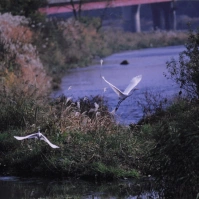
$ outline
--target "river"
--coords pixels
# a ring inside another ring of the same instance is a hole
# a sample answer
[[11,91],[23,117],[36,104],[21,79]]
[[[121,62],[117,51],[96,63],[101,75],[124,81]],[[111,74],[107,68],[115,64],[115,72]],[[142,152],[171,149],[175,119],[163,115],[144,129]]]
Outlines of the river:
[[156,199],[160,199],[160,195],[155,191],[151,187],[151,182],[144,180],[137,182],[134,180],[130,180],[126,179],[113,182],[93,183],[87,181],[66,179],[60,180],[45,179],[35,178],[22,178],[14,176],[8,177],[0,177],[0,198],[3,199],[117,199],[147,199],[151,198]]
[[[63,94],[68,97],[72,97],[75,101],[79,98],[101,95],[108,101],[109,110],[112,111],[118,103],[117,95],[114,92],[109,86],[100,76],[103,76],[110,82],[121,90],[124,90],[134,76],[142,74],[142,80],[137,86],[138,90],[134,92],[132,96],[131,96],[121,103],[116,115],[118,122],[126,124],[139,122],[143,115],[143,111],[141,106],[138,106],[138,101],[142,100],[145,92],[159,93],[164,97],[170,97],[179,92],[179,88],[173,81],[166,79],[163,73],[167,73],[166,62],[171,60],[172,57],[178,61],[179,53],[185,50],[184,46],[169,46],[171,47],[152,48],[130,51],[114,54],[103,59],[103,64],[102,67],[99,60],[97,64],[84,68],[71,69],[66,76],[62,80],[60,89],[52,94],[53,98]],[[124,60],[126,60],[130,63],[127,65],[123,65],[119,64]]]

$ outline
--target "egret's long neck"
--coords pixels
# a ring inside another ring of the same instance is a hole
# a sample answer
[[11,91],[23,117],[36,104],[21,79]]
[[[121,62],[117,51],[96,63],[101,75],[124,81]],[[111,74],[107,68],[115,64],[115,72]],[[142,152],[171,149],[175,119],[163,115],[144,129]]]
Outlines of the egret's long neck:
[[131,96],[136,90],[140,90],[136,88],[135,88],[130,92],[129,96]]
[[115,113],[117,111],[122,101],[123,101],[127,98],[122,98],[124,99],[120,99],[115,109]]

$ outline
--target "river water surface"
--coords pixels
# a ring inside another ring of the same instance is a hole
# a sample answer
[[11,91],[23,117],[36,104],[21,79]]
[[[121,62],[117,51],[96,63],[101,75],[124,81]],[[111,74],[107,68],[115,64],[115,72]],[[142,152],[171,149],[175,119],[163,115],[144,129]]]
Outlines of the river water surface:
[[[73,97],[74,100],[79,98],[100,95],[106,98],[111,112],[117,104],[118,100],[117,96],[105,81],[100,77],[103,76],[110,82],[121,90],[123,91],[133,77],[142,74],[142,81],[137,86],[138,90],[131,96],[122,102],[117,112],[118,121],[126,124],[135,123],[143,116],[143,112],[142,108],[136,102],[141,99],[146,91],[149,91],[155,93],[160,93],[162,96],[169,97],[179,92],[179,87],[165,77],[163,73],[167,73],[166,62],[171,60],[171,58],[178,60],[179,54],[181,52],[185,49],[184,46],[171,46],[173,47],[152,48],[125,52],[114,54],[104,59],[103,66],[100,66],[100,61],[96,64],[85,68],[81,68],[70,70],[68,74],[62,79],[61,89],[53,93],[54,98],[63,94],[68,97]],[[127,65],[123,65],[119,64],[124,60],[126,60],[130,63]]]
[[98,184],[80,180],[74,180],[69,179],[61,180],[51,180],[35,178],[21,178],[13,176],[8,177],[0,177],[0,199],[150,199],[148,198],[156,199],[160,199],[160,194],[152,189],[151,188],[151,183],[143,181],[138,182],[131,180],[122,180],[115,182],[104,183]]

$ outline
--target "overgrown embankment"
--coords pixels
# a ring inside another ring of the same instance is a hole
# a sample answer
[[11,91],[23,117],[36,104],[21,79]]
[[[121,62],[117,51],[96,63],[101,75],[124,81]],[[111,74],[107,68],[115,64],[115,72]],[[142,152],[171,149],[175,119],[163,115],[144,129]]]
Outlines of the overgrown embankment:
[[66,21],[50,20],[35,24],[34,27],[35,38],[34,43],[37,47],[41,59],[44,65],[54,78],[54,86],[59,86],[56,83],[62,75],[66,73],[67,69],[88,66],[91,62],[97,58],[102,58],[116,52],[120,52],[126,50],[132,50],[144,48],[158,47],[176,45],[183,45],[187,37],[186,33],[182,31],[169,31],[171,32],[163,31],[155,31],[139,33],[130,33],[112,29],[105,30],[99,29],[100,23],[100,19],[96,18],[92,19],[88,18],[83,18],[79,21],[72,19]]
[[152,144],[147,154],[145,154],[146,160],[148,165],[145,171],[149,170],[148,171],[152,176],[156,177],[157,184],[161,185],[165,184],[165,193],[167,193],[167,197],[188,198],[195,198],[198,192],[199,188],[198,184],[199,180],[199,173],[198,169],[199,157],[198,155],[199,151],[199,105],[198,100],[191,101],[186,99],[178,99],[159,116],[157,114],[157,120],[152,124],[144,125],[147,130],[148,134]]

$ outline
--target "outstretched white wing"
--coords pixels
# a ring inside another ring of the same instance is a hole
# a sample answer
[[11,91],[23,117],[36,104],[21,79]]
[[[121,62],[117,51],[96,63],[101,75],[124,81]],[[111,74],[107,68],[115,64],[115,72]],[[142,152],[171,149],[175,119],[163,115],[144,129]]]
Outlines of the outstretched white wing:
[[45,141],[46,142],[53,148],[59,148],[59,147],[53,144],[41,133],[40,134],[40,130],[38,133],[36,133],[26,136],[22,137],[16,136],[13,137],[17,139],[17,140],[21,140],[34,138],[38,139],[38,138]]
[[45,141],[46,142],[53,148],[59,148],[59,147],[53,144],[41,133],[40,132],[40,137],[41,135],[40,139]]
[[102,76],[102,77],[106,83],[110,84],[109,85],[113,90],[120,98],[125,97],[126,97],[122,91],[121,91],[116,87],[109,82],[103,77],[105,76]]
[[123,93],[126,95],[129,95],[133,88],[141,81],[142,77],[142,75],[137,75],[139,76],[134,77],[131,81],[129,85],[127,87]]
[[31,134],[23,137],[15,136],[13,137],[16,138],[18,140],[29,139],[34,138],[38,139],[38,133],[33,133],[35,134]]

